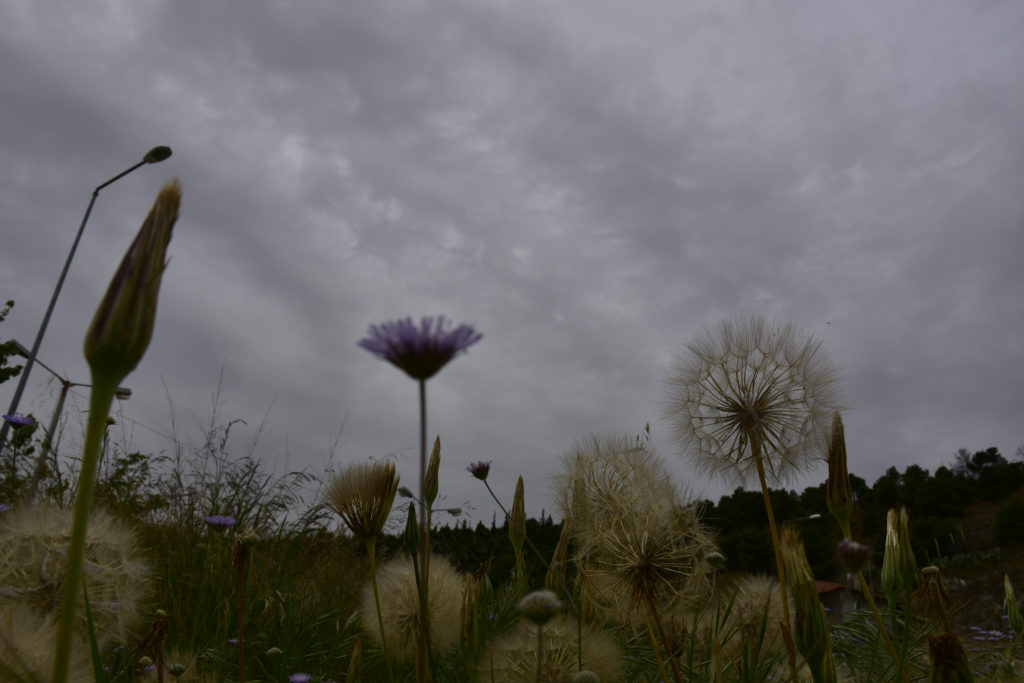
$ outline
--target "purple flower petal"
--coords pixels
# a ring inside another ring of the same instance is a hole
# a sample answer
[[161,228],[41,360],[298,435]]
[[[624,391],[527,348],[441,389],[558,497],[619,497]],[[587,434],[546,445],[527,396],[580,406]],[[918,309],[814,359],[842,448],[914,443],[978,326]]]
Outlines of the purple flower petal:
[[28,426],[35,425],[35,420],[31,417],[18,414],[4,414],[3,419],[15,429]]
[[418,328],[410,317],[370,326],[368,336],[358,342],[359,346],[401,369],[414,379],[425,380],[433,376],[459,353],[464,351],[483,337],[470,326],[463,324],[452,330],[445,330],[446,321],[443,315],[435,319],[431,317],[423,317]]
[[237,523],[235,518],[229,515],[221,515],[211,515],[204,517],[205,520],[210,526],[224,528],[232,526]]

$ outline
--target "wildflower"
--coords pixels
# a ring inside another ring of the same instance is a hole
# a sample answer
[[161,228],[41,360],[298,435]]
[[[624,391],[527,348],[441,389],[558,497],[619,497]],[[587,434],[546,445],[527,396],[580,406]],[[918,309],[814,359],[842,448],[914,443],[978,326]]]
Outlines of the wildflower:
[[415,379],[426,380],[434,375],[458,354],[482,338],[482,334],[478,333],[470,326],[463,324],[450,331],[445,330],[446,321],[443,315],[435,319],[431,317],[423,317],[418,329],[410,317],[377,325],[370,325],[368,336],[360,341],[358,345],[399,368]]
[[381,533],[389,515],[397,492],[399,479],[393,462],[364,462],[349,465],[332,477],[326,491],[326,502],[341,518],[352,533],[362,539],[377,537]]
[[[411,557],[399,556],[381,567],[378,572],[377,581],[380,587],[380,601],[382,621],[390,655],[397,660],[411,660],[416,652],[417,631],[420,627],[421,612],[414,567]],[[433,555],[430,560],[429,586],[427,611],[430,621],[431,646],[434,650],[444,652],[453,649],[459,641],[464,579],[443,556]],[[360,615],[367,633],[380,645],[380,630],[370,627],[376,620],[376,606],[370,584],[361,592]]]
[[137,366],[149,344],[154,327],[159,289],[166,264],[166,250],[178,215],[181,198],[180,185],[176,179],[164,185],[115,274],[86,334],[84,345],[85,356],[92,371],[95,385],[98,376],[115,385]]
[[289,675],[288,679],[289,683],[308,683],[312,680],[312,676],[307,673],[300,673],[302,672]]
[[668,380],[667,416],[674,424],[674,437],[701,471],[727,474],[743,485],[763,464],[770,484],[784,481],[812,464],[815,447],[822,441],[838,397],[838,371],[827,356],[819,339],[801,334],[790,325],[770,325],[761,317],[722,321],[715,332],[707,330],[686,346],[689,355],[678,357]]
[[846,538],[850,539],[850,519],[853,508],[853,498],[850,480],[847,467],[847,460],[843,424],[840,414],[837,410],[833,417],[832,426],[829,438],[828,455],[829,476],[827,486],[827,505],[829,510],[838,523]]
[[871,558],[871,548],[848,538],[845,538],[837,544],[837,554],[841,564],[847,572],[855,573],[861,570]]
[[486,481],[488,476],[492,461],[478,461],[480,462],[473,463],[465,469],[472,474],[473,478],[474,477],[482,481]]
[[215,528],[227,528],[234,525],[238,522],[233,516],[216,514],[207,516],[204,519],[207,524]]
[[562,604],[555,594],[547,590],[540,590],[529,593],[518,602],[517,608],[524,617],[532,623],[539,626],[546,623],[561,610]]
[[3,420],[10,424],[12,428],[17,429],[35,424],[35,422],[33,418],[29,416],[25,416],[18,414],[3,414]]
[[12,508],[8,505],[4,503],[0,503],[0,512],[5,512],[11,509]]

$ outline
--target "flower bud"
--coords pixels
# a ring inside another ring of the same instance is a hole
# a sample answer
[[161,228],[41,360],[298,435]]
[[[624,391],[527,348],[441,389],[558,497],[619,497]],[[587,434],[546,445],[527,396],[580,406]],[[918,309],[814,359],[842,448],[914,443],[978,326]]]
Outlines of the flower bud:
[[516,487],[510,516],[509,527],[509,537],[516,552],[517,557],[521,554],[522,546],[526,539],[525,516],[524,489],[524,484],[522,476],[519,476]]
[[936,566],[929,566],[922,570],[922,584],[913,594],[916,611],[926,617],[939,627],[946,631],[952,630],[949,612],[952,607],[952,601],[942,581],[941,572]]
[[909,517],[905,507],[901,507],[899,519],[898,542],[899,540],[898,568],[905,591],[917,584],[917,570],[916,559],[910,544]]
[[1004,582],[1006,609],[1007,616],[1009,624],[1018,637],[1024,631],[1024,621],[1015,597],[1014,591],[1009,579],[1008,575],[1004,574]]
[[115,386],[137,366],[148,346],[154,327],[159,289],[166,264],[166,252],[179,211],[181,196],[180,184],[174,179],[162,188],[138,233],[122,260],[93,319],[84,341],[84,353],[95,381],[105,381]]
[[899,551],[898,530],[898,516],[894,508],[887,512],[886,536],[881,573],[882,588],[891,609],[895,609],[898,597],[902,590],[902,580],[897,568],[897,561],[896,557]]
[[530,593],[523,597],[517,605],[517,608],[524,617],[534,624],[540,626],[546,623],[561,610],[562,604],[555,594],[546,590],[538,590]]
[[424,496],[427,506],[431,506],[437,497],[439,485],[438,478],[439,474],[440,454],[441,445],[439,435],[435,440],[428,466],[425,473],[424,490]]
[[843,425],[840,414],[837,410],[834,414],[828,448],[828,465],[829,473],[827,487],[827,505],[830,512],[837,521],[846,539],[851,537],[850,526],[850,520],[853,508],[853,496],[847,466],[847,459]]
[[781,543],[781,553],[786,575],[790,583],[795,611],[794,638],[797,648],[806,661],[815,681],[835,682],[837,678],[831,647],[830,636],[826,622],[824,609],[820,601],[815,580],[797,532],[790,527],[785,527]]

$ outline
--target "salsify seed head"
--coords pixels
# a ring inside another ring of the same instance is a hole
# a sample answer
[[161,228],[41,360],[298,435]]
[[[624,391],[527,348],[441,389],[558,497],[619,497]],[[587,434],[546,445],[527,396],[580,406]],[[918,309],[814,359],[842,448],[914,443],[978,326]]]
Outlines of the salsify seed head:
[[690,342],[677,357],[666,383],[665,417],[673,424],[673,433],[684,454],[704,473],[723,475],[739,484],[746,483],[756,470],[760,458],[769,484],[784,482],[809,467],[820,454],[839,395],[839,373],[817,337],[801,333],[790,324],[771,324],[760,316],[723,320],[713,329],[707,329]]
[[443,315],[436,317],[423,317],[418,327],[410,317],[370,326],[368,336],[359,341],[358,345],[399,368],[416,380],[426,380],[433,376],[457,355],[483,337],[470,326],[462,324],[451,330],[446,329],[447,321]]

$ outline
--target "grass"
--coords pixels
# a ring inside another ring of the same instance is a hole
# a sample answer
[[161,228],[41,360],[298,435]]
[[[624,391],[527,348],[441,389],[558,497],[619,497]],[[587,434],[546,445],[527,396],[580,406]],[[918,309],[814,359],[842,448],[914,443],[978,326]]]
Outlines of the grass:
[[[165,681],[238,681],[237,571],[231,556],[236,536],[251,527],[258,538],[249,550],[244,599],[246,680],[283,683],[296,673],[310,674],[312,681],[387,680],[387,665],[369,632],[377,623],[363,623],[358,614],[360,595],[367,583],[369,565],[364,543],[341,532],[337,520],[316,495],[306,493],[321,477],[307,473],[271,474],[247,452],[234,456],[231,445],[232,422],[221,426],[214,424],[191,445],[178,446],[172,456],[156,462],[114,447],[97,488],[109,509],[134,528],[153,583],[149,598],[142,607],[143,627],[123,643],[100,632],[99,644],[107,681],[156,680],[155,671],[144,672],[137,662],[163,659]],[[621,653],[620,681],[661,681],[670,675],[665,658],[675,655],[682,680],[762,681],[786,679],[788,669],[778,630],[764,602],[756,618],[740,617],[740,578],[723,576],[703,601],[670,606],[665,622],[676,652],[660,647],[657,654],[641,619],[627,624],[584,608],[584,623],[612,640]],[[462,570],[476,570],[481,589],[473,609],[475,637],[435,658],[435,680],[456,683],[488,680],[493,647],[518,626],[515,604],[524,592],[514,576],[511,544],[504,540],[506,557],[488,564],[488,557],[471,558],[451,533],[437,535],[444,552],[459,556]],[[899,680],[872,618],[866,613],[856,613],[831,626],[831,639],[842,676],[853,681]],[[1024,654],[1019,641],[973,641],[970,634],[992,626],[960,627],[978,680],[1012,680],[1014,661]],[[912,618],[909,638],[905,642],[905,679],[919,682],[931,678],[926,638],[930,627]],[[385,535],[379,545],[379,564],[402,552],[399,538]],[[228,528],[210,526],[203,518],[212,513],[232,515],[238,523]],[[550,559],[559,527],[554,524],[538,547]],[[414,680],[412,662],[393,662],[397,680]],[[535,584],[546,570],[539,558],[528,557],[528,573]],[[564,637],[566,661],[575,663],[575,628]],[[351,676],[353,651],[361,651],[358,676]],[[531,520],[528,529],[538,538],[543,526]],[[569,571],[569,589],[578,593],[579,586]],[[159,630],[158,641],[143,642]],[[534,680],[525,675],[508,680]]]

